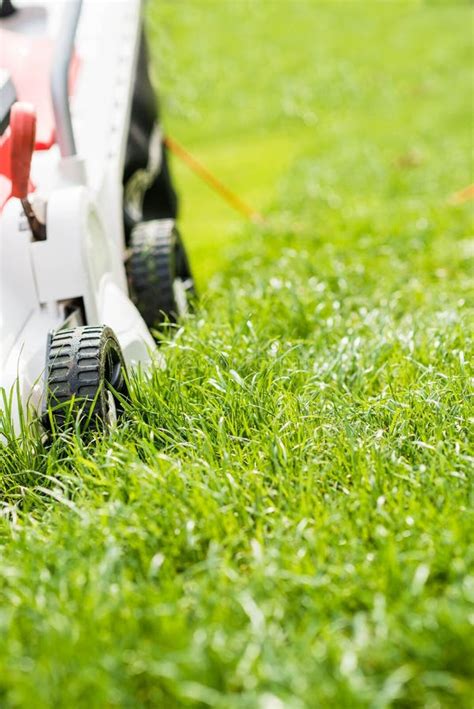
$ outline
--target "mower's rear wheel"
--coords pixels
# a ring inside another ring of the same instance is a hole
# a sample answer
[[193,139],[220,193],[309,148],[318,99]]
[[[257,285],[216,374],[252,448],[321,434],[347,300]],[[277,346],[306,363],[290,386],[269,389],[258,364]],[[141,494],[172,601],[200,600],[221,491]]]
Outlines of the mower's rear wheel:
[[100,428],[105,429],[114,424],[123,411],[123,399],[128,396],[125,364],[121,348],[113,331],[107,326],[85,326],[71,329],[57,331],[52,337],[48,355],[45,423],[47,427],[63,428],[68,425],[74,425],[79,417],[83,428]]
[[127,270],[132,298],[146,323],[150,327],[167,321],[174,322],[189,310],[190,301],[195,295],[194,284],[186,252],[179,233],[172,218],[138,223],[132,230],[130,241],[130,256],[127,263]]

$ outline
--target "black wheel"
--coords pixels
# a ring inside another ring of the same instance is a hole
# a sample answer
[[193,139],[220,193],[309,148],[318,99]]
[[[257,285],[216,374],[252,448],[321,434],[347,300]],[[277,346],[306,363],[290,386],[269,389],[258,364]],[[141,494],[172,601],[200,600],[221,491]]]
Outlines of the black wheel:
[[16,12],[16,8],[12,4],[11,0],[1,0],[0,7],[0,18],[4,18],[8,17],[14,13]]
[[127,262],[127,270],[132,298],[148,327],[162,323],[166,320],[174,322],[188,310],[190,299],[195,295],[194,284],[185,249],[173,219],[164,219],[138,223],[132,230],[130,241],[130,256]]
[[57,331],[52,337],[49,349],[47,367],[45,423],[51,425],[52,421],[60,428],[69,422],[73,424],[79,414],[86,425],[93,427],[106,428],[114,423],[123,411],[122,399],[128,395],[125,364],[120,346],[114,333],[108,326],[85,326],[66,330]]

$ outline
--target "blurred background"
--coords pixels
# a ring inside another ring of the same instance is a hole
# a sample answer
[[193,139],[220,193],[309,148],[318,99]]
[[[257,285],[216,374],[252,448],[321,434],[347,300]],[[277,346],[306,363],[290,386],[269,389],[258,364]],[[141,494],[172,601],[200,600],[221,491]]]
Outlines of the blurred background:
[[[395,228],[398,221],[418,223],[410,242],[401,244],[402,249],[413,248],[430,226],[426,207],[444,205],[450,194],[471,182],[472,49],[470,3],[462,0],[365,2],[354,0],[322,2],[315,0],[179,0],[152,0],[147,7],[147,25],[153,61],[154,81],[159,88],[165,131],[180,142],[250,205],[286,226],[317,234],[323,241],[336,239],[335,231],[351,229],[353,241],[369,220],[373,229]],[[181,197],[183,231],[201,284],[228,262],[231,244],[243,238],[242,219],[185,166],[173,158],[173,169]]]

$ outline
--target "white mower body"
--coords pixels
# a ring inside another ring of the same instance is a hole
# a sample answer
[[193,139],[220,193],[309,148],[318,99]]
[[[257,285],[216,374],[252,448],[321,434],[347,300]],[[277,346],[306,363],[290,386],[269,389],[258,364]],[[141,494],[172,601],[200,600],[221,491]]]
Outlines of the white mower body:
[[[124,260],[123,192],[122,177],[140,26],[140,0],[83,0],[75,39],[76,77],[70,108],[76,152],[71,155],[60,145],[63,126],[56,124],[56,138],[51,145],[34,151],[31,168],[31,182],[35,189],[28,198],[35,215],[45,226],[47,238],[36,241],[20,200],[12,197],[6,201],[0,216],[0,386],[13,401],[12,412],[18,424],[18,406],[41,409],[49,333],[78,325],[107,325],[115,332],[127,364],[147,366],[157,349],[148,328],[129,296]],[[1,32],[17,33],[22,43],[40,35],[50,37],[55,46],[75,2],[41,2],[36,6],[29,0],[22,14],[22,3],[16,2],[19,12],[0,22]],[[30,68],[33,81],[38,80],[34,64]],[[0,70],[2,66],[2,39],[0,35]]]

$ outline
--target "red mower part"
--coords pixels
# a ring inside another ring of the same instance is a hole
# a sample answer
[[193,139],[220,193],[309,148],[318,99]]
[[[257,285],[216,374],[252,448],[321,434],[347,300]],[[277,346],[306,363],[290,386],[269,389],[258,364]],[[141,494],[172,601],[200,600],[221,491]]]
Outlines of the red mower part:
[[10,197],[11,195],[11,179],[10,175],[11,171],[11,163],[10,150],[11,146],[10,129],[9,126],[0,138],[0,212],[2,211],[4,206]]
[[[55,143],[55,123],[51,98],[50,81],[54,50],[54,41],[47,37],[36,37],[0,28],[0,67],[8,72],[15,88],[18,100],[30,102],[35,106],[37,111],[36,150],[43,150],[48,149]],[[69,72],[69,93],[73,94],[79,67],[79,61],[77,56],[73,55]]]
[[36,124],[36,113],[33,105],[25,102],[17,102],[12,107],[10,117],[11,141],[11,181],[12,187],[11,196],[26,200],[28,193],[30,181],[29,181],[32,157],[35,144]]

